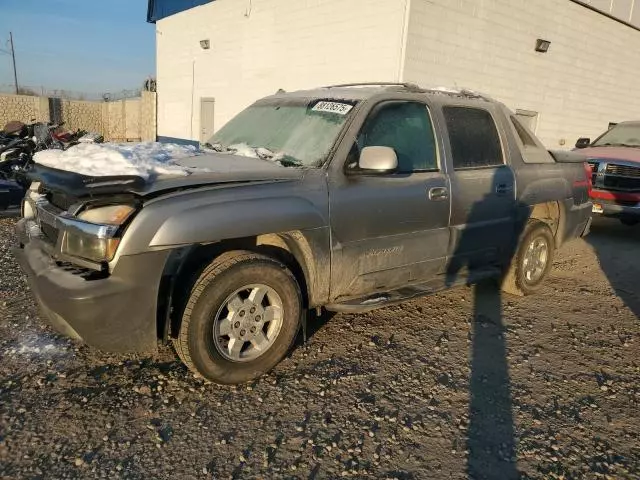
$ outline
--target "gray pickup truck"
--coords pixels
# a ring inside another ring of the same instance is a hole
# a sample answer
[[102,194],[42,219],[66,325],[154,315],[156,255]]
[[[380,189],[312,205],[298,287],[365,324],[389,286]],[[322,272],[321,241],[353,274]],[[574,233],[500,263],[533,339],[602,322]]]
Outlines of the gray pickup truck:
[[36,165],[17,229],[16,256],[29,277],[31,288],[46,318],[60,332],[107,351],[153,351],[159,340],[172,341],[180,358],[193,371],[216,383],[245,382],[270,370],[288,353],[309,310],[361,312],[491,277],[497,278],[508,292],[527,295],[538,289],[551,267],[554,251],[569,240],[588,234],[592,207],[588,194],[591,172],[580,155],[547,151],[504,105],[471,91],[425,90],[410,84],[337,85],[292,93],[281,92],[256,102],[230,121],[207,144],[203,154],[180,161],[192,171],[188,176],[128,177],[93,177]]

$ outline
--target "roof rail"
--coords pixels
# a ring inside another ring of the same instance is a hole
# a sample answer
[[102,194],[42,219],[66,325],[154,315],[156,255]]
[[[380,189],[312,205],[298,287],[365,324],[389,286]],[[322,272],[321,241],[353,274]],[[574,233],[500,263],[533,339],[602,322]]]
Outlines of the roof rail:
[[321,87],[324,88],[340,88],[355,87],[378,86],[396,86],[403,87],[409,90],[414,91],[425,91],[417,85],[412,83],[402,82],[359,82],[357,83],[349,83],[332,85]]
[[495,102],[495,100],[489,96],[479,92],[470,89],[464,88],[458,89],[454,89],[447,87],[436,87],[434,88],[425,89],[426,92],[430,93],[439,94],[443,94],[453,96],[462,97],[470,99],[478,99],[483,100],[489,102]]
[[495,102],[494,99],[484,94],[466,88],[458,89],[454,89],[445,87],[425,88],[413,83],[403,82],[359,82],[357,83],[350,83],[331,85],[320,88],[327,88],[325,89],[336,88],[361,87],[372,86],[392,86],[402,87],[412,92],[438,94],[442,94],[472,99],[478,99],[490,102]]

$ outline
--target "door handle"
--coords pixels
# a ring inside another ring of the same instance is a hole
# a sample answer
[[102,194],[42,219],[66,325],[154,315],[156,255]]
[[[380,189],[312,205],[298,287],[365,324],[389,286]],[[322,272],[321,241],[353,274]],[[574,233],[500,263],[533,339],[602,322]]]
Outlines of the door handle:
[[446,187],[435,187],[430,189],[429,188],[428,196],[429,200],[435,201],[439,201],[446,200],[449,198],[449,193]]
[[504,184],[498,184],[495,189],[496,194],[501,195],[506,195],[512,192],[513,192],[513,187],[512,185]]

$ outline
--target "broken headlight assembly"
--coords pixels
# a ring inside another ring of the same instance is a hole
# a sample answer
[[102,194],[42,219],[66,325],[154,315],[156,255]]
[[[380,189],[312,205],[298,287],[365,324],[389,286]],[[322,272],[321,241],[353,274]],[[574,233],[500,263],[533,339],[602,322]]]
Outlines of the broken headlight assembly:
[[98,263],[108,262],[113,259],[121,239],[121,228],[134,212],[135,208],[129,205],[112,205],[92,208],[82,211],[74,220],[66,219],[64,235],[61,244],[61,254],[76,257]]

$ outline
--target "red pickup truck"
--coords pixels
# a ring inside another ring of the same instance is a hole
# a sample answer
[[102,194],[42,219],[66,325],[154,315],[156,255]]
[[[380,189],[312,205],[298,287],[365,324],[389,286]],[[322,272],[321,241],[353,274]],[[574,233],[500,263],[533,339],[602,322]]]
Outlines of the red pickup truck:
[[575,146],[585,155],[592,170],[592,186],[590,195],[593,202],[593,213],[604,216],[618,218],[624,225],[635,225],[640,223],[640,121],[631,121],[617,124],[592,142],[589,138],[580,138]]

